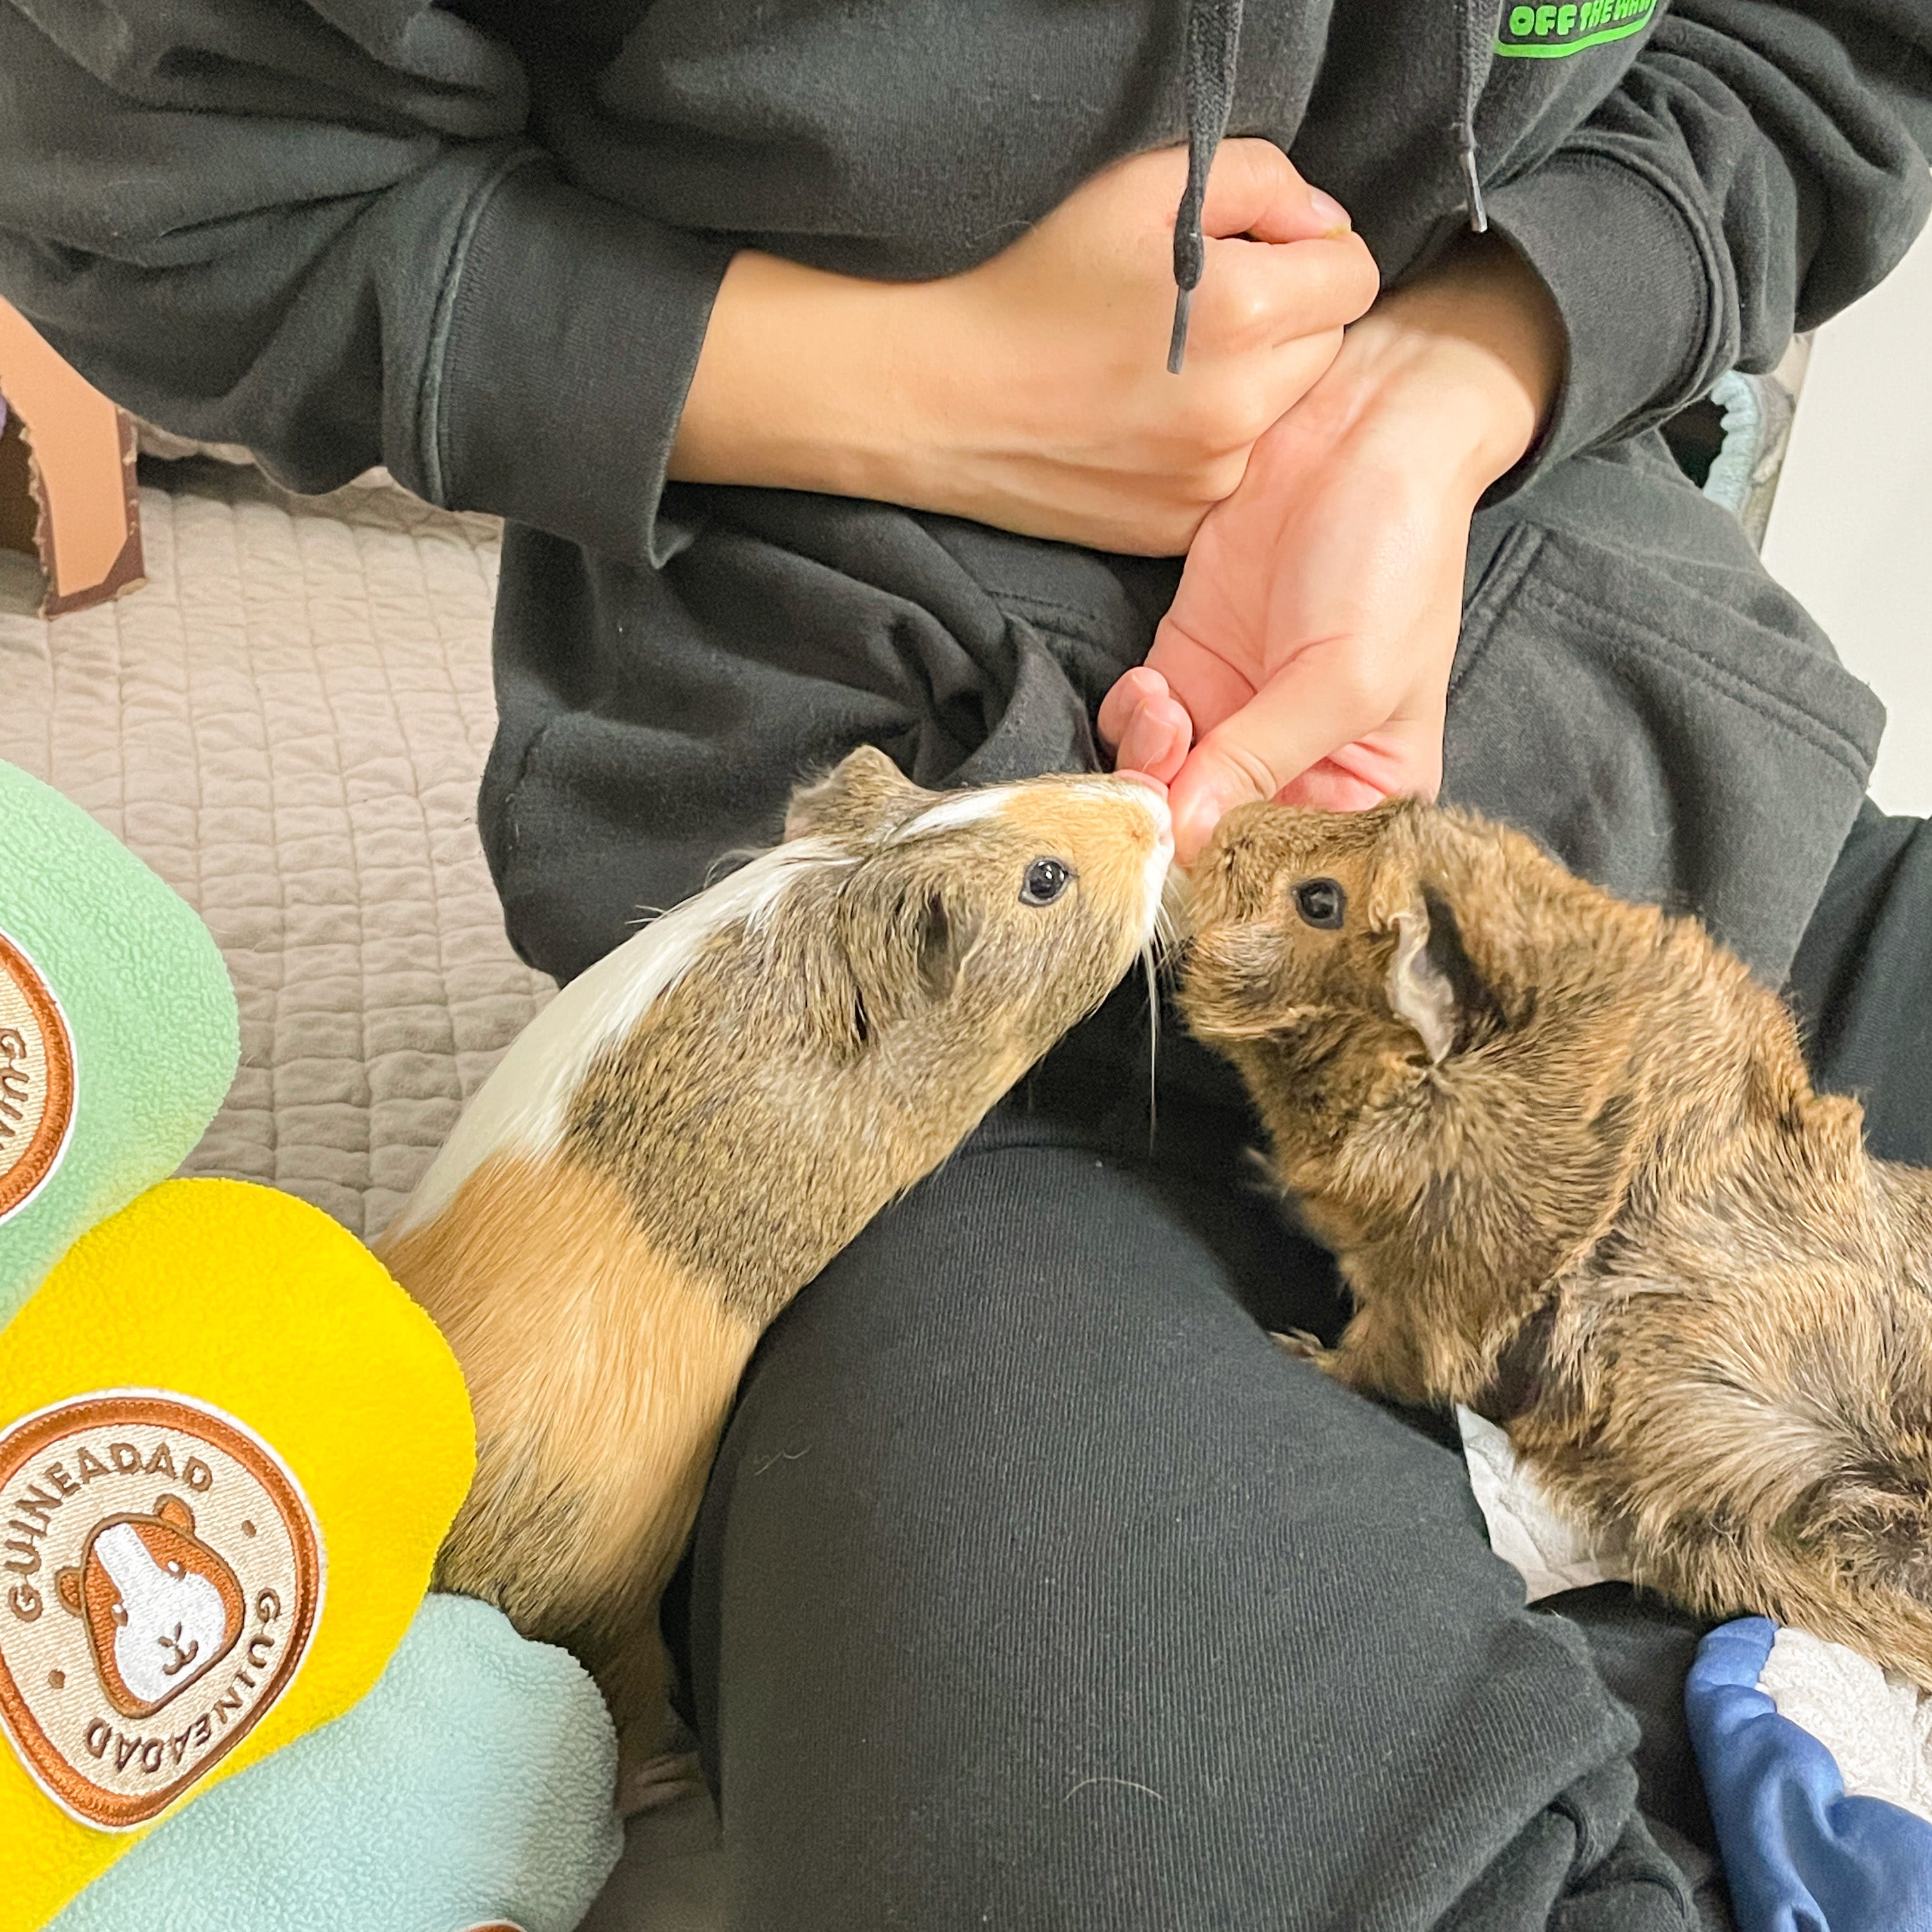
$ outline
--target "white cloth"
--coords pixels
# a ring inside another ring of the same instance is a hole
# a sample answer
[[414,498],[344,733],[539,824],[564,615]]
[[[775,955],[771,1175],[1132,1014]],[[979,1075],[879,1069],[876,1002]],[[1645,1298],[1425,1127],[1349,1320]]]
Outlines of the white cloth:
[[[1758,1684],[1782,1715],[1811,1733],[1833,1754],[1848,1794],[1885,1799],[1932,1822],[1932,1697],[1850,1648],[1789,1627],[1780,1627]],[[1505,1431],[1460,1406],[1456,1414],[1471,1480],[1495,1551],[1523,1576],[1528,1602],[1602,1581],[1628,1579],[1627,1551],[1619,1540],[1597,1538],[1555,1510],[1535,1478],[1517,1459]]]
[[1832,1750],[1849,1794],[1885,1799],[1932,1823],[1932,1697],[1851,1649],[1788,1627],[1780,1627],[1758,1685],[1772,1699],[1780,1714],[1814,1735]]
[[1472,1486],[1484,1516],[1493,1550],[1523,1575],[1529,1603],[1570,1588],[1628,1576],[1621,1546],[1615,1540],[1601,1540],[1555,1512],[1533,1475],[1519,1462],[1504,1430],[1460,1405],[1456,1412]]

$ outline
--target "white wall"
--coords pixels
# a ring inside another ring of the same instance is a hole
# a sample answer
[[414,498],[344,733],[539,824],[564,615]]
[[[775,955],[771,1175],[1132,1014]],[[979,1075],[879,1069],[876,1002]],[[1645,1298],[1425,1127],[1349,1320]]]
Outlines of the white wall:
[[1832,637],[1846,664],[1874,688],[1890,717],[1871,785],[1876,800],[1888,811],[1932,815],[1932,229],[1882,286],[1821,330],[1809,365],[1764,548],[1770,572],[1803,602]]

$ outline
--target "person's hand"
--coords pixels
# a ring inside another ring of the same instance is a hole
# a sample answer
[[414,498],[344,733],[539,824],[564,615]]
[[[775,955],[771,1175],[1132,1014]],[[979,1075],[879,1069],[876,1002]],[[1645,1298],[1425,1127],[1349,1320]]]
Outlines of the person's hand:
[[673,476],[833,490],[972,518],[1003,529],[1142,554],[1180,554],[1210,508],[1238,486],[1256,439],[1308,391],[1336,356],[1344,326],[1367,310],[1378,286],[1373,262],[1338,205],[1310,188],[1271,142],[1236,139],[1219,150],[1204,200],[1206,270],[1193,299],[1185,364],[1177,377],[1166,366],[1173,310],[1172,229],[1186,172],[1184,152],[1169,149],[1134,156],[1096,176],[1004,251],[974,270],[928,284],[882,285],[827,274],[749,251],[735,257],[722,284],[672,455]]
[[1240,487],[1205,519],[1146,664],[1121,679],[1102,706],[1100,730],[1119,764],[1170,783],[1179,859],[1191,861],[1226,809],[1258,797],[1347,810],[1399,794],[1432,794],[1439,783],[1446,688],[1457,639],[1469,519],[1481,492],[1528,448],[1562,374],[1563,332],[1546,292],[1504,244],[1469,243],[1433,275],[1378,304],[1316,387],[1257,442]]
[[1333,809],[1355,809],[1398,792],[1431,794],[1439,781],[1444,693],[1456,644],[1470,512],[1484,484],[1468,473],[1424,415],[1401,418],[1387,404],[1338,423],[1327,397],[1310,397],[1258,443],[1242,486],[1204,521],[1146,665],[1127,674],[1102,705],[1101,735],[1118,746],[1116,763],[1170,782],[1180,853],[1190,857],[1222,812],[1246,799],[1270,797]]

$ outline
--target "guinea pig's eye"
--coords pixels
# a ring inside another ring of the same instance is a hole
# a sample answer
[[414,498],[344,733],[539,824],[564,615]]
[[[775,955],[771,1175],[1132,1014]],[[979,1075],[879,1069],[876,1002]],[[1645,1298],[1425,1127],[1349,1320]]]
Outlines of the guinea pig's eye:
[[1304,881],[1294,888],[1294,904],[1299,916],[1309,926],[1324,929],[1338,929],[1343,925],[1347,898],[1343,887],[1334,879],[1317,878]]
[[1052,903],[1061,895],[1073,875],[1071,868],[1061,860],[1043,856],[1031,861],[1026,871],[1018,897],[1023,904],[1040,908]]

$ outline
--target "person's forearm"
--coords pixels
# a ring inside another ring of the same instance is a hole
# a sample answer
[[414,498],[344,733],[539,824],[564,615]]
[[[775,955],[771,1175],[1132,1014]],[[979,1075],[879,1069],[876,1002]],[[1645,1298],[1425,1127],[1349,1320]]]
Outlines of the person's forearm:
[[837,492],[964,517],[1025,534],[1149,554],[1184,551],[1206,512],[1239,485],[1253,442],[1330,367],[1346,325],[1369,308],[1377,284],[1368,250],[1270,142],[1235,140],[1217,155],[1203,213],[1208,249],[1182,373],[1170,375],[1166,359],[1174,303],[1171,230],[1187,164],[1180,149],[1137,154],[1092,178],[998,256],[957,274],[920,284],[868,283],[748,252],[734,258],[720,286],[670,460],[674,478]]
[[908,309],[918,305],[918,285],[880,284],[830,273],[747,250],[734,257],[721,284],[672,451],[668,473],[674,479],[787,488],[863,496],[888,497],[904,488],[906,417],[898,393],[904,374],[898,352]]

